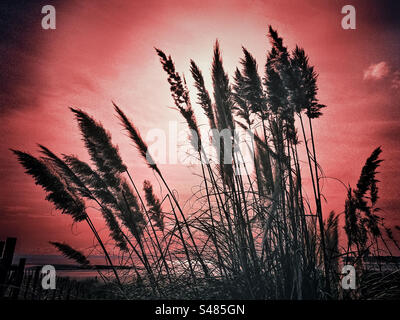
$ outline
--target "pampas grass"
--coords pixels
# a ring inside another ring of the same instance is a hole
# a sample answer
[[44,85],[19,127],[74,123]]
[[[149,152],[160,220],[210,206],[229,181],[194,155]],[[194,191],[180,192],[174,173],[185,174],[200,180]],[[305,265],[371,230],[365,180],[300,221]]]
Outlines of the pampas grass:
[[[101,247],[108,262],[112,265],[108,250],[98,234],[89,215],[101,213],[121,264],[132,267],[126,285],[119,286],[126,297],[180,298],[329,299],[349,297],[340,287],[339,275],[342,256],[354,256],[358,270],[366,276],[367,270],[363,260],[367,254],[378,256],[383,251],[391,253],[389,241],[399,248],[394,230],[386,227],[377,204],[379,197],[377,170],[381,162],[381,149],[377,148],[366,161],[356,187],[348,188],[343,220],[347,237],[347,248],[340,247],[341,216],[331,213],[325,220],[322,212],[320,182],[323,177],[317,158],[313,122],[322,116],[323,105],[318,100],[317,74],[304,49],[297,46],[290,52],[276,30],[269,26],[268,35],[271,44],[263,76],[259,72],[254,56],[245,47],[232,81],[224,67],[219,41],[215,42],[211,71],[213,92],[207,92],[202,72],[193,60],[189,61],[199,106],[206,115],[210,129],[227,130],[230,140],[213,135],[217,151],[218,160],[209,159],[202,147],[199,128],[185,79],[176,69],[172,58],[157,48],[156,53],[166,74],[173,103],[191,131],[189,141],[199,156],[202,181],[192,199],[196,200],[196,209],[184,209],[177,195],[152,157],[139,129],[123,110],[113,102],[114,109],[123,128],[143,159],[161,181],[160,193],[156,193],[150,181],[146,179],[139,191],[109,132],[101,124],[81,109],[72,108],[91,162],[87,163],[72,155],[58,156],[43,145],[39,145],[42,158],[38,159],[29,154],[13,150],[21,163],[47,193],[46,199],[62,212],[71,215],[75,222],[86,220]],[[240,166],[241,152],[233,153],[234,130],[251,130],[254,134],[253,147],[256,151],[254,162],[255,173],[248,172],[247,164]],[[84,265],[88,262],[83,254],[60,242],[51,242],[66,256]],[[374,296],[385,296],[368,280],[363,283],[374,290]],[[298,149],[304,143],[307,158],[303,160]],[[305,178],[311,181],[311,192],[302,184]],[[119,273],[114,267],[115,277],[120,284]],[[361,291],[350,298],[361,298]],[[300,165],[306,161],[306,170]]]
[[46,199],[54,204],[55,208],[61,210],[62,213],[71,215],[75,222],[79,222],[86,219],[85,206],[83,202],[77,195],[70,192],[59,178],[51,172],[51,169],[42,161],[27,153],[16,150],[11,150],[18,158],[19,162],[23,165],[26,170],[26,173],[30,175],[35,179],[35,183],[39,185],[47,192]]
[[145,192],[145,196],[149,210],[151,215],[151,219],[154,220],[156,226],[162,231],[164,230],[164,214],[162,213],[161,206],[159,199],[157,199],[153,191],[153,188],[150,182],[151,181],[145,180],[143,183],[143,189]]
[[72,248],[72,247],[65,243],[54,242],[50,242],[50,244],[51,244],[57,248],[64,256],[70,259],[75,261],[82,266],[87,267],[91,266],[90,265],[90,261],[79,251]]

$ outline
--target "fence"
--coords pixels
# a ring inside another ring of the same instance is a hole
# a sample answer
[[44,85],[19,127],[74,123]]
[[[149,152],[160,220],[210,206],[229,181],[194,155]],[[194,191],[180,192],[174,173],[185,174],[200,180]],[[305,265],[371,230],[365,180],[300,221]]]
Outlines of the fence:
[[0,299],[16,299],[39,300],[49,300],[90,299],[90,292],[85,283],[67,278],[63,277],[58,277],[56,281],[56,289],[50,289],[44,290],[42,286],[42,279],[41,266],[26,268],[26,258],[20,258],[18,264],[12,265],[17,239],[15,238],[7,238],[6,241],[0,241]]

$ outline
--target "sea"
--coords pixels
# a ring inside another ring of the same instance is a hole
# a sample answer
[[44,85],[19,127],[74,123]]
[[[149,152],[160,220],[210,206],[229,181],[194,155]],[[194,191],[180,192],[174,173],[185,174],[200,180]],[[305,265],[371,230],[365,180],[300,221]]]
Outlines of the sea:
[[[67,277],[78,280],[91,279],[99,279],[100,277],[98,271],[91,269],[87,269],[81,268],[78,264],[74,264],[71,260],[59,255],[49,255],[15,254],[13,260],[13,264],[18,265],[20,257],[26,259],[25,271],[29,271],[46,265],[51,265],[55,267],[58,277]],[[88,256],[88,258],[92,264],[97,266],[101,273],[108,278],[112,278],[113,274],[106,262],[104,256]],[[113,261],[113,264],[119,267],[118,262],[116,257],[111,257]]]

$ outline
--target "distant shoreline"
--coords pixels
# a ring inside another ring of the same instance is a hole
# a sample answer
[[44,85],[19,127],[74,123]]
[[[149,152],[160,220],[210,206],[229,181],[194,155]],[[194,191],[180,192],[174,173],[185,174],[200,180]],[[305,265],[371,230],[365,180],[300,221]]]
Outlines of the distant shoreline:
[[[87,267],[82,266],[74,264],[50,264],[57,270],[69,271],[76,270],[94,270],[92,271],[101,270],[112,270],[112,267],[108,265],[95,265]],[[29,264],[29,262],[25,270],[33,270],[39,267],[41,267],[44,265],[38,264]],[[114,265],[114,268],[122,270],[128,270],[133,268],[129,266],[126,266]]]

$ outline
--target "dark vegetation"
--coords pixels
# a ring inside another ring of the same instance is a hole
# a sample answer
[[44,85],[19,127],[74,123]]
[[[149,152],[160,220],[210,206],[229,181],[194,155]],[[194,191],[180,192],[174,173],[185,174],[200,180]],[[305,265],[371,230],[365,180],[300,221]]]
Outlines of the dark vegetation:
[[[90,165],[71,155],[57,155],[40,144],[41,157],[16,150],[12,150],[26,170],[47,193],[46,199],[76,222],[88,224],[109,264],[113,265],[110,255],[95,227],[87,208],[96,204],[100,211],[124,263],[132,268],[131,275],[122,277],[114,267],[114,277],[104,280],[116,298],[141,299],[162,298],[291,299],[392,298],[399,285],[399,270],[369,272],[364,262],[367,256],[392,255],[391,248],[399,247],[391,229],[385,227],[377,205],[378,199],[377,170],[380,164],[381,147],[375,149],[365,163],[358,182],[354,187],[349,187],[344,211],[345,231],[347,242],[344,248],[339,243],[339,215],[322,211],[321,181],[324,177],[318,162],[313,124],[320,117],[325,106],[317,100],[317,74],[304,50],[300,46],[289,52],[275,30],[270,27],[268,36],[271,43],[262,77],[258,72],[257,64],[253,56],[245,49],[232,81],[224,70],[219,43],[215,44],[212,65],[213,94],[207,92],[202,74],[195,62],[190,60],[190,69],[197,90],[198,102],[209,121],[210,129],[227,130],[233,135],[229,142],[213,135],[213,143],[220,143],[217,159],[209,159],[202,147],[202,138],[194,113],[185,79],[176,70],[172,59],[161,50],[156,49],[169,83],[174,104],[192,132],[190,140],[199,159],[202,178],[201,195],[198,199],[201,209],[195,212],[184,212],[170,184],[150,155],[138,129],[120,107],[114,104],[114,109],[129,137],[133,141],[142,157],[160,180],[166,193],[156,195],[149,180],[138,186],[108,133],[99,122],[80,109],[71,108],[79,126],[85,146],[91,158]],[[241,154],[233,152],[230,144],[234,138],[234,130],[250,130],[254,133],[255,171],[251,175],[240,161]],[[340,284],[340,267],[343,257],[352,258],[358,274],[357,290],[344,291]],[[52,243],[66,256],[87,267],[91,264],[84,255],[66,244]],[[307,175],[313,198],[305,198],[303,180]],[[306,158],[301,161],[299,147],[303,143]],[[389,278],[392,286],[381,285]]]

